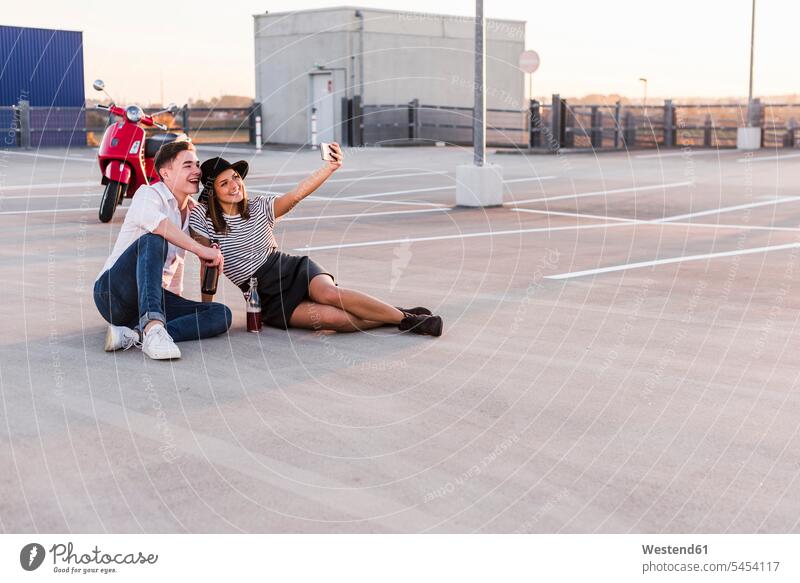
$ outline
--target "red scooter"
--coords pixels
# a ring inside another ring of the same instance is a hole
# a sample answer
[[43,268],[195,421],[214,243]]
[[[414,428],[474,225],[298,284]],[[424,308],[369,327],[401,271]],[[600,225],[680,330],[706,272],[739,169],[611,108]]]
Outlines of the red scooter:
[[[105,187],[99,210],[99,220],[104,223],[110,221],[117,207],[125,197],[132,198],[139,186],[157,182],[161,179],[154,170],[154,156],[163,144],[179,140],[188,140],[186,134],[169,133],[147,135],[143,126],[156,127],[166,132],[167,126],[154,120],[154,116],[165,113],[176,114],[178,110],[177,106],[173,103],[163,110],[147,116],[138,105],[131,105],[124,109],[114,104],[112,98],[106,93],[111,101],[110,105],[96,105],[98,109],[106,110],[120,119],[106,128],[98,153],[98,160],[103,177],[101,182]],[[96,80],[93,85],[94,89],[105,93],[105,87],[102,80]]]

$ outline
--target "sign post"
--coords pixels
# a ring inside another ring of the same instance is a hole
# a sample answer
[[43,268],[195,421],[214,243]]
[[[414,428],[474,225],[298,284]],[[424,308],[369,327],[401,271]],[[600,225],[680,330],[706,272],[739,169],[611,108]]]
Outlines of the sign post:
[[540,65],[540,58],[537,52],[532,50],[526,50],[521,53],[519,57],[519,67],[528,77],[528,96],[531,101],[533,99],[532,86],[532,74],[537,71]]

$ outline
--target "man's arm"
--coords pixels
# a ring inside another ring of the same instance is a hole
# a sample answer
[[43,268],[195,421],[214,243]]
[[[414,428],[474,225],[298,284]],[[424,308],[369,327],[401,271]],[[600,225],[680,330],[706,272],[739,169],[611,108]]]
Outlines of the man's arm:
[[175,226],[168,218],[164,218],[151,233],[161,236],[169,242],[177,246],[198,256],[199,259],[208,266],[216,266],[222,271],[224,260],[221,252],[218,248],[206,247],[188,235],[181,229]]
[[323,183],[329,178],[331,174],[341,167],[343,163],[343,155],[339,146],[337,143],[332,143],[331,148],[332,160],[326,162],[324,166],[315,171],[310,175],[299,183],[295,188],[287,193],[276,198],[274,204],[275,218],[281,217],[289,212],[301,201],[312,193]]
[[153,186],[143,186],[137,190],[125,218],[126,223],[130,222],[147,231],[163,237],[170,243],[194,254],[211,265],[218,265],[222,268],[222,255],[218,249],[208,248],[195,241],[169,220],[166,203]]

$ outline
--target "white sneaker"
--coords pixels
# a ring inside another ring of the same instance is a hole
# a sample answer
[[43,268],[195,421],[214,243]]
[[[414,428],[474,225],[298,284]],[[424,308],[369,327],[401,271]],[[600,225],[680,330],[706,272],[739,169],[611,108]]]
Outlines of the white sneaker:
[[141,346],[138,332],[125,326],[120,326],[108,325],[107,332],[105,338],[104,350],[110,352],[122,349],[126,350],[134,346]]
[[156,360],[181,358],[181,354],[179,349],[162,324],[155,324],[148,332],[144,334],[144,339],[142,343],[142,349],[145,354],[151,358]]

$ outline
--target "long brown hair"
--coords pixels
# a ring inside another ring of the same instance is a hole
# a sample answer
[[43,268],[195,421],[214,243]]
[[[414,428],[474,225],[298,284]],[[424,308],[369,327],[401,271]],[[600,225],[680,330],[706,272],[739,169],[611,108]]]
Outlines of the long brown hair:
[[[213,183],[208,190],[208,201],[206,215],[211,219],[215,232],[219,234],[229,234],[229,227],[223,215],[223,210],[217,196]],[[250,217],[248,195],[242,178],[242,189],[243,199],[237,205],[237,210],[243,220],[248,220]]]

